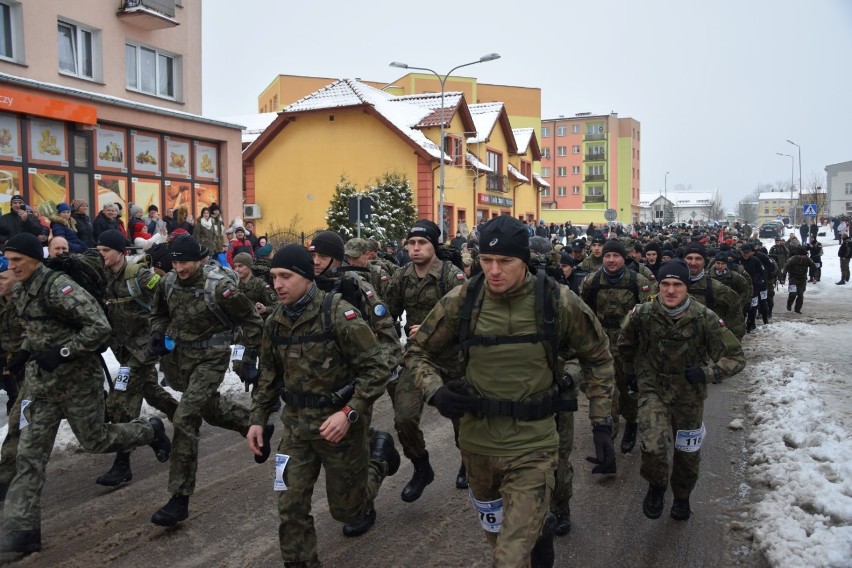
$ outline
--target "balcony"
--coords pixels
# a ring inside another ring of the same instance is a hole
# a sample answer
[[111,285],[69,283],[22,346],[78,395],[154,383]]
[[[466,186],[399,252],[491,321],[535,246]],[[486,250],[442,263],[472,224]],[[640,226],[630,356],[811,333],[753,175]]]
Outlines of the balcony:
[[175,18],[175,0],[123,0],[121,7],[117,15],[121,20],[138,27],[148,30],[155,30],[166,29],[178,26],[179,22]]
[[585,195],[584,198],[584,203],[605,203],[605,195]]
[[584,141],[600,141],[606,139],[606,133],[587,133],[584,137]]
[[605,175],[603,174],[590,174],[585,176],[584,181],[588,182],[605,181]]
[[584,160],[588,162],[593,161],[606,161],[606,157],[605,153],[599,153],[595,154],[586,154]]
[[508,192],[508,185],[505,178],[499,173],[488,173],[486,179],[486,188],[488,191],[503,192]]

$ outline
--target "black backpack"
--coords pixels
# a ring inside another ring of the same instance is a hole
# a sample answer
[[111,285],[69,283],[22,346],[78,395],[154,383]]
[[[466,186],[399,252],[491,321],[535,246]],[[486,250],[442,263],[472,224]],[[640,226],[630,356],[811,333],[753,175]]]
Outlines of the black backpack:
[[103,307],[103,302],[106,295],[107,283],[107,274],[102,256],[95,251],[88,251],[81,253],[65,253],[58,256],[45,259],[44,265],[51,270],[64,273],[67,275],[84,289]]

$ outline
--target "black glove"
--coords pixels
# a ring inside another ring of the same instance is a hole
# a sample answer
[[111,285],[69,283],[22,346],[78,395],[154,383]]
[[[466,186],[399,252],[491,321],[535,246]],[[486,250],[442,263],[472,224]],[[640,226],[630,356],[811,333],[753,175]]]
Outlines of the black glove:
[[461,392],[463,388],[463,382],[456,380],[448,382],[437,390],[431,398],[429,404],[434,405],[441,415],[451,419],[460,418],[471,409],[473,398],[470,396]]
[[616,473],[616,467],[615,454],[612,439],[612,426],[609,424],[595,424],[593,427],[593,435],[596,457],[586,457],[587,461],[597,465],[592,469],[592,474],[609,474]]
[[149,340],[147,348],[149,353],[153,356],[166,356],[169,352],[165,345],[165,334],[161,331],[153,331]]
[[243,382],[245,387],[245,392],[249,392],[250,386],[252,391],[257,387],[259,376],[259,372],[257,366],[257,352],[253,350],[246,350],[238,374]]
[[702,384],[706,384],[706,377],[704,372],[702,368],[696,365],[691,365],[686,368],[684,374],[686,379],[689,383],[693,385]]
[[10,359],[6,365],[6,369],[13,375],[17,375],[24,370],[26,364],[29,360],[30,356],[30,352],[24,350],[20,350]]
[[36,353],[34,357],[34,360],[41,369],[48,372],[53,372],[62,364],[68,361],[68,359],[61,356],[60,353],[61,347],[56,347],[48,351]]
[[638,383],[636,374],[627,374],[625,377],[627,383],[628,393],[630,395],[638,393]]

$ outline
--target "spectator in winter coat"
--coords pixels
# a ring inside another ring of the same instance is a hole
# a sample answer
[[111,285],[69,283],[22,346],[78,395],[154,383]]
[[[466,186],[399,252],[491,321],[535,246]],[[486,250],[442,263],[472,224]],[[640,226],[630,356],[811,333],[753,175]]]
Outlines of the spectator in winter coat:
[[258,235],[254,234],[255,228],[253,221],[247,221],[245,224],[245,231],[246,237],[252,244],[253,249],[256,251],[259,246],[258,241]]
[[131,238],[130,241],[133,246],[141,248],[143,251],[147,251],[150,247],[166,240],[165,230],[161,230],[153,234],[149,232],[145,219],[142,218],[143,210],[139,205],[134,205],[130,207],[131,214],[131,218],[129,222],[129,226]]
[[823,249],[821,243],[818,242],[816,237],[812,236],[809,243],[806,248],[810,258],[816,267],[815,271],[812,268],[810,275],[809,282],[814,283],[819,282],[821,278],[821,258],[823,254]]
[[41,226],[36,216],[27,206],[23,199],[20,195],[14,195],[10,201],[11,211],[1,216],[0,217],[0,244],[5,243],[13,236],[23,232],[27,232],[37,236],[41,233]]
[[198,242],[207,248],[213,256],[222,251],[223,242],[223,234],[219,231],[222,227],[221,223],[218,223],[211,217],[210,208],[204,207],[201,211],[201,216],[194,226],[192,234]]
[[101,232],[108,230],[120,230],[118,220],[117,222],[118,208],[116,204],[106,204],[96,217],[92,224],[93,226],[93,236],[96,241]]
[[152,203],[148,209],[147,227],[148,233],[153,235],[161,232],[164,227],[165,229],[165,222],[160,217],[158,207]]
[[97,242],[94,238],[92,221],[88,214],[88,204],[85,200],[79,199],[71,200],[71,217],[76,224],[76,230],[81,241],[85,244],[87,248],[95,248]]
[[810,237],[815,238],[819,235],[818,234],[819,229],[817,224],[815,220],[810,224],[809,231]]
[[245,237],[245,229],[242,227],[236,227],[234,239],[229,243],[226,255],[227,261],[229,265],[233,266],[233,257],[237,254],[244,252],[248,253],[254,260],[255,256],[255,253],[250,241]]
[[71,216],[71,206],[65,203],[60,203],[57,207],[57,214],[50,217],[51,221],[51,231],[54,238],[60,236],[65,238],[68,243],[69,250],[76,253],[83,252],[88,248],[83,241],[79,238],[76,228],[76,224],[74,220]]
[[804,220],[799,228],[799,232],[801,236],[801,243],[808,243],[808,238],[809,230],[807,222]]

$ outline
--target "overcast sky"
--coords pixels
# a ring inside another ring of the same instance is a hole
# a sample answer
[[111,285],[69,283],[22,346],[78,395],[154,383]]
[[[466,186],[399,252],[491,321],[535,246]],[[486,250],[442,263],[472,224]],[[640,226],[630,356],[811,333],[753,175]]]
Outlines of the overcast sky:
[[226,117],[256,113],[258,95],[278,73],[393,82],[405,72],[388,66],[390,60],[432,68],[440,73],[494,51],[503,58],[462,70],[482,82],[541,88],[543,119],[583,112],[614,113],[641,121],[641,190],[661,190],[668,170],[668,188],[718,189],[728,209],[762,183],[790,183],[791,160],[775,153],[794,154],[798,185],[798,151],[787,138],[802,146],[802,175],[805,188],[816,177],[824,181],[826,164],[852,160],[852,0],[718,0],[699,2],[678,0],[598,1],[552,0],[522,3],[499,0],[488,2],[434,1],[414,4],[397,0],[294,2],[282,0],[203,0],[203,106],[205,116]]

